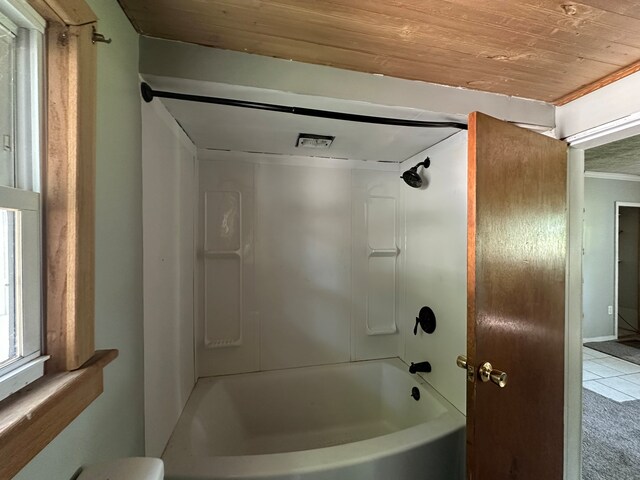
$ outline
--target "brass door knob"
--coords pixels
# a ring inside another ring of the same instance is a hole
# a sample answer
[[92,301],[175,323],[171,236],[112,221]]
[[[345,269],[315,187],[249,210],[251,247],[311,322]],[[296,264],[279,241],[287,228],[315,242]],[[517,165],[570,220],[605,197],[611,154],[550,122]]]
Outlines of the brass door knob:
[[478,373],[480,378],[483,382],[488,382],[490,381],[497,385],[501,388],[505,387],[507,383],[507,374],[501,371],[493,369],[491,363],[485,362],[480,368]]

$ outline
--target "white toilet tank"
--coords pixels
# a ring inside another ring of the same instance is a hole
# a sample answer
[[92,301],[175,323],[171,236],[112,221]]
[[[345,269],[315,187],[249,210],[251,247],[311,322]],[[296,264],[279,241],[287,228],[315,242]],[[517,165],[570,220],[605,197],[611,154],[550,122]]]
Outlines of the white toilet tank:
[[88,466],[82,470],[77,480],[163,480],[164,476],[164,465],[161,459],[155,458],[140,457],[138,458],[125,458]]

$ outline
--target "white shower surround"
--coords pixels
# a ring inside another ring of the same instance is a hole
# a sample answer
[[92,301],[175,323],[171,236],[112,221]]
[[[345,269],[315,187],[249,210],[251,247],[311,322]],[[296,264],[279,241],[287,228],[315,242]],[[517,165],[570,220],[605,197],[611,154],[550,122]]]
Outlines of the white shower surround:
[[[405,364],[398,359],[310,367],[200,379],[180,419],[163,457],[167,480],[329,480],[338,479],[361,480],[416,480],[458,480],[464,477],[464,416],[419,377],[410,375]],[[410,396],[413,386],[421,393],[418,402]]]
[[[396,357],[415,362],[430,360],[435,370],[427,379],[461,411],[465,409],[464,376],[455,366],[455,356],[466,351],[466,167],[467,134],[463,131],[400,164],[228,152],[200,151],[200,229],[198,249],[196,351],[198,377]],[[424,188],[412,189],[399,180],[401,170],[412,166],[429,155],[432,166],[420,172],[426,181]],[[416,316],[424,305],[432,307],[439,321],[435,334],[412,334]]]
[[[244,258],[245,305],[243,347],[205,348],[197,339],[200,377],[210,370],[234,375],[200,378],[163,456],[169,480],[332,480],[337,479],[360,480],[455,480],[464,478],[465,375],[455,364],[456,355],[466,350],[466,161],[467,133],[462,132],[392,168],[375,163],[323,159],[276,159],[270,156],[250,163],[242,153],[216,154],[200,164],[200,191],[240,191],[245,212],[232,224],[216,221],[242,240],[226,248],[238,258]],[[379,318],[367,314],[382,295],[370,296],[372,253],[394,268],[374,277],[378,286],[386,284],[385,299],[395,305]],[[398,177],[401,172],[429,155],[432,166],[422,173],[426,185],[420,189],[407,188]],[[414,317],[423,305],[432,305],[439,323],[434,334],[413,333]],[[434,370],[423,377],[407,374],[407,362],[430,361]],[[229,204],[221,210],[236,215],[238,202],[228,195]],[[417,403],[410,395],[413,386],[419,389],[422,398]],[[357,361],[387,357],[401,357],[383,360]],[[306,242],[313,250],[300,248]]]

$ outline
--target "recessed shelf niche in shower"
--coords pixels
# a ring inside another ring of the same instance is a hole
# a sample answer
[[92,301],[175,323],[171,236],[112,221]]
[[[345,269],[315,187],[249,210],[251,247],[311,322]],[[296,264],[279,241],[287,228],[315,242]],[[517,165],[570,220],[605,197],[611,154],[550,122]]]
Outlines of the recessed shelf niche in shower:
[[204,197],[205,228],[204,257],[204,286],[205,294],[204,317],[204,343],[207,348],[217,348],[238,346],[242,344],[243,284],[242,219],[242,197],[240,191],[206,191]]
[[396,265],[399,252],[396,241],[396,198],[391,196],[384,196],[368,195],[365,206],[365,212],[367,231],[367,272],[366,331],[367,335],[388,335],[397,333],[396,316]]

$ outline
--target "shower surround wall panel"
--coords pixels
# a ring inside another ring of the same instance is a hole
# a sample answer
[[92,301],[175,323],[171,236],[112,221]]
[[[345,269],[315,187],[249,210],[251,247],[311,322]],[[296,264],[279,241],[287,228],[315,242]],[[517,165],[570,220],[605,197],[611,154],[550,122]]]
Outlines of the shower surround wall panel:
[[[456,366],[456,356],[466,352],[466,286],[467,208],[467,132],[463,131],[402,163],[402,172],[429,156],[431,160],[430,168],[421,171],[426,185],[419,189],[402,188],[406,229],[404,237],[406,242],[401,250],[402,291],[401,316],[404,326],[404,353],[402,357],[407,363],[429,361],[432,366],[432,372],[424,375],[425,379],[462,412],[466,412],[466,373]],[[434,333],[429,335],[418,329],[418,334],[413,336],[413,327],[420,308],[425,305],[432,307],[437,319],[437,327]]]
[[259,164],[255,165],[257,202],[256,217],[256,281],[261,333],[260,368],[266,370],[343,362],[350,361],[351,254],[351,172],[346,169]]
[[255,207],[254,196],[254,165],[242,162],[199,162],[199,210],[196,272],[197,300],[196,344],[198,371],[199,376],[238,373],[259,370],[260,325],[258,321],[254,291],[254,257],[255,253],[254,230]]
[[234,152],[200,151],[199,238],[197,266],[198,304],[199,309],[196,336],[198,375],[204,376],[337,363],[360,359],[399,356],[401,338],[395,300],[398,296],[397,237],[400,227],[398,167],[370,162],[275,156]]
[[144,346],[145,418],[145,454],[160,457],[195,383],[193,340],[194,316],[194,237],[196,190],[196,148],[159,101],[148,104],[142,103],[142,119],[143,255]]
[[403,226],[399,200],[402,183],[397,172],[387,172],[364,170],[352,170],[352,313],[352,360],[365,360],[397,356],[401,346],[401,337],[399,333],[399,246],[402,240]]

